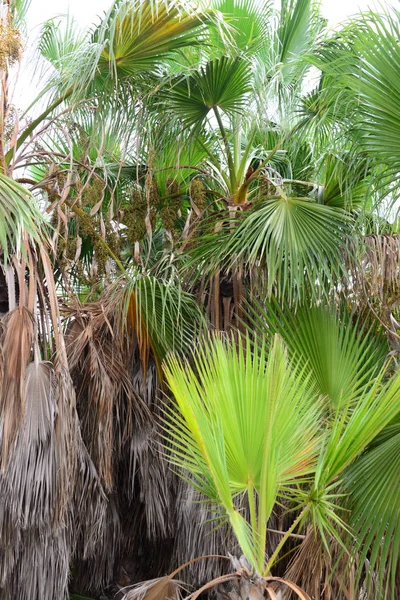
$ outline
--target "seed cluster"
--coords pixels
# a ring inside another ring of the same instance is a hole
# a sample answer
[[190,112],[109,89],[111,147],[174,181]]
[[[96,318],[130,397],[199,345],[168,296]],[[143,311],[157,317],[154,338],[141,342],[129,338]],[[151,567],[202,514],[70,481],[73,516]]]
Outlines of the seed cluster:
[[206,207],[207,203],[206,189],[203,182],[198,178],[196,178],[191,181],[190,186],[190,195],[191,199],[200,211],[204,211]]
[[145,220],[147,213],[147,203],[146,198],[140,187],[135,184],[132,187],[130,193],[130,203],[124,210],[123,222],[127,228],[127,238],[132,248],[136,242],[140,242],[144,237],[146,233],[146,227]]
[[160,212],[160,216],[163,224],[166,230],[172,233],[175,229],[176,221],[178,217],[178,212],[181,207],[181,191],[180,184],[175,180],[171,179],[167,179],[166,186],[168,195]]
[[22,48],[21,34],[17,28],[13,26],[10,17],[7,21],[0,24],[0,69],[4,70],[13,64],[18,61]]
[[83,190],[81,196],[83,206],[91,209],[99,202],[103,199],[104,195],[104,184],[102,180],[96,177],[97,178],[93,178]]

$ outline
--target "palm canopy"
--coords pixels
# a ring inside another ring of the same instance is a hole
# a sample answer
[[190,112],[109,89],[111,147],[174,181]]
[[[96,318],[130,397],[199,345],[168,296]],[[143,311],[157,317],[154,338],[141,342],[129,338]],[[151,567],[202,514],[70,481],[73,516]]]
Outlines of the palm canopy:
[[[162,362],[171,350],[178,355],[166,361],[166,374],[176,398],[164,422],[175,463],[190,472],[186,477],[216,504],[257,572],[267,574],[293,531],[306,525],[325,552],[348,551],[351,578],[364,591],[369,577],[387,597],[393,590],[398,552],[398,504],[394,495],[380,490],[396,481],[398,444],[398,376],[386,356],[398,353],[398,302],[399,244],[374,204],[392,194],[399,173],[392,132],[396,130],[395,66],[398,53],[398,23],[393,15],[368,15],[327,40],[317,1],[282,0],[281,4],[227,0],[200,2],[115,1],[96,27],[80,33],[73,22],[45,24],[39,49],[50,70],[36,104],[44,104],[43,112],[22,130],[16,114],[0,151],[3,170],[30,187],[51,216],[52,253],[48,257],[42,246],[30,281],[22,260],[19,283],[28,282],[30,307],[37,301],[44,314],[33,335],[44,359],[52,358],[54,347],[64,354],[57,301],[73,304],[65,313],[80,329],[67,350],[78,395],[79,427],[88,449],[86,462],[82,459],[74,493],[96,525],[77,524],[83,547],[65,550],[62,585],[66,586],[68,559],[74,555],[96,561],[87,585],[97,591],[110,580],[117,553],[134,552],[129,534],[119,536],[128,513],[133,523],[146,523],[146,534],[139,536],[138,557],[164,536],[175,545],[172,553],[158,553],[177,563],[183,550],[194,556],[203,542],[173,503],[188,490],[178,486],[158,458],[153,436],[158,420]],[[38,240],[41,221],[32,198],[4,176],[0,179],[0,243],[6,253],[18,251],[21,237]],[[198,340],[205,314],[217,329],[256,327],[258,339]],[[268,521],[281,510],[289,524],[282,540],[265,559]],[[28,368],[27,384],[44,379],[41,397],[49,399],[49,378],[60,374],[39,364]],[[315,88],[306,94],[307,72],[314,62],[323,72]],[[17,518],[10,529],[16,540],[23,539],[22,520]],[[29,328],[33,319],[22,311],[12,319]],[[201,346],[192,361],[180,362],[195,344]],[[2,346],[7,370],[11,334]],[[82,480],[83,473],[96,493],[93,501]],[[75,572],[89,568],[77,558]],[[37,560],[44,544],[37,542],[35,553]],[[224,528],[217,539],[225,549]],[[196,523],[208,517],[196,510]],[[342,309],[326,308],[329,299]]]

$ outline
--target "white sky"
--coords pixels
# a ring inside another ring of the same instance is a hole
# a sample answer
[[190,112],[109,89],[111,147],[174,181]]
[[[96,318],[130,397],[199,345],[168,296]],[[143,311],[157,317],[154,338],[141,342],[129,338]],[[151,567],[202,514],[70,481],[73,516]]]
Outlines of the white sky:
[[[110,0],[31,0],[31,4],[28,15],[28,25],[29,29],[44,22],[47,19],[53,16],[70,11],[82,25],[89,24],[95,20],[97,15],[101,15],[110,5]],[[322,0],[323,12],[332,26],[361,10],[365,10],[374,5],[377,0]],[[400,0],[390,0],[391,5],[400,4]]]

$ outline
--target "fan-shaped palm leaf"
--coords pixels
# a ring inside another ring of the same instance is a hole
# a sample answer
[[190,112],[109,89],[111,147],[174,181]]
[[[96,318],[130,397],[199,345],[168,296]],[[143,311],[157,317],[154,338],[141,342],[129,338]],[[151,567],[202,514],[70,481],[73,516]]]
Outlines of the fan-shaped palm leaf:
[[343,309],[338,315],[336,310],[323,307],[301,307],[295,312],[281,307],[277,301],[272,299],[265,307],[258,303],[248,308],[248,315],[250,319],[250,326],[255,329],[259,335],[271,337],[276,334],[280,335],[288,348],[292,359],[302,365],[309,374],[319,394],[328,397],[334,407],[338,408],[358,398],[365,386],[369,386],[383,365],[388,349],[384,339],[378,340],[362,328],[360,330],[351,323],[349,315]]
[[400,478],[400,424],[397,422],[387,427],[375,441],[370,449],[347,470],[345,478],[346,489],[350,493],[349,506],[352,512],[350,521],[355,534],[354,552],[358,555],[360,569],[357,575],[360,577],[363,564],[368,557],[370,584],[375,573],[379,573],[376,581],[377,597],[395,597],[396,575],[400,553],[400,501],[398,491],[398,482]]
[[[397,74],[400,67],[400,49],[398,43],[400,32],[398,13],[389,11],[385,14],[370,13],[362,19],[354,22],[351,27],[344,30],[342,39],[338,42],[328,43],[322,48],[316,63],[329,77],[331,88],[334,92],[331,96],[331,104],[335,108],[340,120],[343,115],[343,105],[352,107],[350,127],[350,133],[356,147],[380,164],[385,165],[396,181],[400,167],[400,161],[397,142],[400,131],[400,88]],[[342,101],[338,102],[338,96],[342,94]]]
[[176,280],[162,280],[155,277],[133,272],[130,277],[117,282],[104,292],[102,300],[106,313],[117,320],[118,326],[132,336],[135,345],[137,345],[144,372],[146,373],[150,352],[159,366],[169,351],[174,351],[178,353],[187,352],[196,337],[200,332],[204,324],[201,312],[193,297],[182,289],[181,285]]
[[314,296],[323,295],[325,284],[331,285],[336,277],[345,277],[344,261],[340,254],[340,249],[350,231],[350,218],[343,210],[318,204],[305,198],[283,197],[270,198],[256,205],[252,211],[245,214],[234,229],[230,224],[216,234],[210,233],[208,237],[203,239],[201,246],[192,250],[194,259],[202,259],[207,269],[214,270],[223,262],[232,268],[240,262],[252,267],[265,267],[267,275],[267,296],[275,293],[292,301],[299,301],[307,290]]
[[[248,340],[245,352],[242,346],[227,345],[216,339],[195,354],[195,370],[173,358],[166,364],[166,376],[177,403],[179,413],[172,410],[168,432],[172,437],[173,461],[190,472],[196,485],[202,493],[222,507],[246,556],[259,573],[264,573],[266,525],[281,486],[287,485],[311,472],[316,458],[317,439],[318,407],[307,383],[287,363],[282,343],[277,339],[268,358],[265,347],[252,349]],[[247,496],[250,506],[250,522],[246,521],[235,505],[235,498],[238,494]]]
[[162,59],[184,46],[196,44],[199,40],[199,31],[203,24],[205,16],[198,12],[189,9],[179,2],[155,2],[151,0],[136,0],[132,3],[125,0],[117,3],[98,30],[96,36],[100,40],[104,39],[105,43],[99,63],[99,68],[102,73],[119,75],[124,77],[146,71],[150,71],[159,65]]
[[241,57],[231,58],[225,56],[208,62],[206,66],[174,85],[168,96],[168,105],[176,116],[180,118],[186,126],[197,125],[201,124],[211,110],[220,109],[224,112],[230,114],[242,111],[246,101],[246,94],[251,90],[250,81],[249,63]]
[[[272,3],[268,1],[261,4],[255,0],[214,0],[211,5],[222,14],[225,21],[229,27],[228,41],[230,41],[234,47],[251,56],[257,53],[268,41],[268,30],[270,26],[270,22]],[[220,32],[213,28],[210,32],[210,39],[214,47],[220,48],[223,53],[226,49],[226,45],[221,37]]]

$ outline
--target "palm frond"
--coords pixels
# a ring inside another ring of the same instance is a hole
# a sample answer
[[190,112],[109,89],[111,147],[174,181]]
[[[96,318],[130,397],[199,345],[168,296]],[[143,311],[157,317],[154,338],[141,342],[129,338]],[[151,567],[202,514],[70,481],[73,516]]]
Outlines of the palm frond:
[[250,84],[249,67],[247,60],[237,57],[231,58],[224,56],[208,62],[206,66],[174,85],[168,95],[168,105],[173,113],[183,122],[185,126],[200,125],[211,111],[216,107],[229,114],[240,112],[244,109],[247,95],[251,88]]
[[[172,461],[191,474],[191,481],[206,497],[223,508],[242,549],[249,561],[260,574],[264,571],[266,526],[281,487],[307,475],[312,471],[316,456],[318,407],[308,385],[287,363],[284,350],[280,341],[276,340],[268,357],[264,346],[252,348],[248,339],[245,345],[247,349],[215,339],[195,353],[195,370],[172,357],[165,366],[167,380],[176,400],[178,410],[171,409],[167,435],[172,437]],[[236,508],[234,499],[239,495],[247,495],[250,506],[250,522]]]
[[22,186],[3,174],[0,174],[0,247],[4,256],[3,260],[7,263],[10,254],[16,254],[22,249],[22,235],[24,231],[32,241],[43,242],[43,233],[41,229],[43,218],[37,206],[34,197]]
[[[173,351],[184,353],[189,349],[195,338],[201,331],[203,320],[200,310],[191,296],[175,281],[163,281],[151,276],[139,277],[134,276],[127,281],[122,297],[122,318],[125,322],[128,330],[137,344],[144,369],[145,371],[150,351],[158,363],[163,360],[168,352]],[[114,294],[112,290],[110,297],[112,302]]]
[[369,332],[352,324],[349,315],[343,310],[338,313],[334,308],[301,306],[296,312],[281,307],[278,302],[272,299],[264,306],[258,302],[248,306],[249,327],[254,328],[259,335],[271,338],[278,333],[284,341],[293,360],[302,365],[309,374],[319,394],[328,398],[334,407],[338,408],[342,405],[358,398],[365,386],[369,386],[382,367],[388,351],[387,345],[382,339],[378,340]]
[[371,448],[352,465],[345,473],[344,483],[349,494],[349,507],[351,511],[350,521],[354,534],[354,554],[360,565],[357,575],[357,581],[362,575],[362,565],[368,560],[368,586],[375,585],[377,597],[387,598],[394,597],[397,583],[396,575],[398,567],[400,541],[400,505],[397,484],[400,477],[400,426],[398,422],[389,425],[373,443]]
[[[379,14],[371,12],[355,21],[343,30],[343,35],[339,41],[326,43],[318,53],[316,64],[329,78],[331,89],[336,91],[330,96],[339,112],[339,119],[342,112],[341,103],[350,104],[352,109],[349,134],[359,152],[364,152],[378,164],[385,167],[393,182],[397,182],[399,169],[399,156],[396,144],[400,123],[399,84],[397,74],[400,63],[400,50],[398,45],[399,29],[398,14],[389,10],[385,13]],[[337,98],[341,92],[344,100],[337,104]]]
[[201,245],[190,250],[194,260],[202,260],[205,270],[215,271],[220,264],[233,268],[240,264],[250,267],[265,269],[267,277],[267,296],[274,294],[291,302],[298,302],[308,294],[318,297],[326,294],[326,288],[333,284],[336,278],[346,279],[345,265],[339,249],[344,247],[345,240],[350,231],[350,216],[340,209],[322,205],[305,198],[285,197],[268,198],[257,204],[254,209],[244,214],[233,227],[227,222],[217,234],[212,232],[202,238]]
[[229,42],[235,48],[251,56],[258,53],[263,46],[268,42],[268,37],[270,26],[270,20],[272,12],[272,2],[265,2],[261,5],[255,0],[214,0],[211,6],[221,13],[229,28],[226,36],[228,40],[223,40],[218,30],[212,27],[209,33],[212,46],[220,49],[222,53],[229,48]]
[[100,72],[123,77],[146,71],[150,71],[159,65],[163,58],[180,48],[198,43],[199,35],[206,17],[198,12],[176,2],[154,2],[150,0],[137,0],[133,3],[124,0],[115,4],[95,34],[97,39],[105,42],[99,63]]
[[305,66],[301,59],[304,52],[308,51],[321,29],[322,23],[319,14],[318,5],[312,0],[282,0],[278,26],[274,43],[275,63],[279,66],[281,79],[284,85],[295,84],[295,79],[304,72]]

